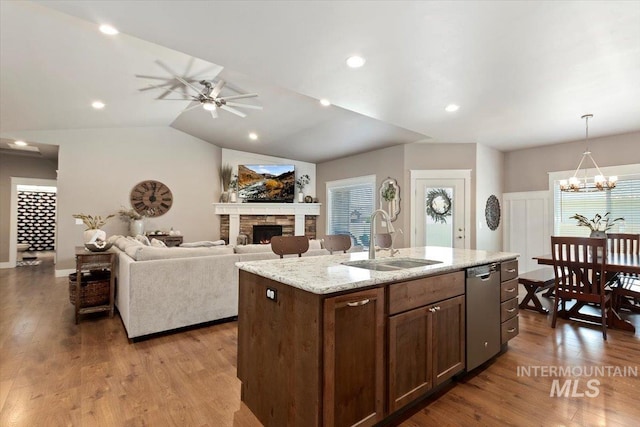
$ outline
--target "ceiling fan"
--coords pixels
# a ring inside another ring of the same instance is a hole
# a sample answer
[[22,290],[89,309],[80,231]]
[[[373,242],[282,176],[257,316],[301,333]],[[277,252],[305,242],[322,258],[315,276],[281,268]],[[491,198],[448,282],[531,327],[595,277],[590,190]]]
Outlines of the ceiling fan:
[[[221,109],[243,118],[247,115],[236,108],[247,108],[251,109],[262,110],[262,106],[234,102],[235,100],[256,97],[259,95],[254,93],[225,96],[220,96],[221,91],[226,83],[224,80],[219,80],[215,83],[205,80],[200,80],[199,83],[203,88],[198,88],[193,84],[180,76],[174,75],[174,78],[184,85],[184,88],[191,90],[180,91],[169,88],[151,84],[150,86],[167,91],[174,92],[180,94],[184,98],[168,100],[190,100],[198,103],[190,106],[181,111],[181,114],[185,112],[201,106],[201,107],[210,112],[214,119],[218,117],[218,109]],[[168,99],[162,96],[158,99]]]

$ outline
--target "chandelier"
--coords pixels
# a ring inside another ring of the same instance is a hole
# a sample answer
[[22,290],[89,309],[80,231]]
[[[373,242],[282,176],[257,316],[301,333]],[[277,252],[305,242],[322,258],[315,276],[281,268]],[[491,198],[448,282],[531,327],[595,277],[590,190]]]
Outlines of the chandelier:
[[[583,152],[581,160],[572,177],[567,180],[560,180],[560,188],[562,191],[583,192],[590,192],[608,190],[615,188],[617,181],[617,176],[611,176],[607,179],[602,173],[592,156],[588,146],[588,125],[589,119],[593,117],[593,114],[586,114],[580,117],[586,121],[586,151]],[[598,174],[592,178],[587,176],[587,166],[585,162],[587,158],[592,162]],[[581,175],[581,168],[584,164],[584,171]]]

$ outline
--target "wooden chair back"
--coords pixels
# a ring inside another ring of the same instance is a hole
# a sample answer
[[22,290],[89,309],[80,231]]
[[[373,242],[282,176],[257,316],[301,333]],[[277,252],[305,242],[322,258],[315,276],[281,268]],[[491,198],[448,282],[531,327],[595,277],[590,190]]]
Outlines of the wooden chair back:
[[324,237],[324,248],[328,250],[332,255],[334,251],[341,251],[345,254],[351,247],[352,243],[350,235],[344,234],[338,234],[334,235],[328,235]]
[[[551,236],[551,247],[555,278],[555,291],[556,301],[554,305],[554,313],[552,323],[554,328],[560,302],[565,306],[566,300],[576,300],[576,303],[596,303],[600,305],[601,311],[600,319],[603,330],[603,336],[606,341],[606,303],[610,300],[605,291],[606,280],[605,267],[607,256],[607,239],[601,238],[567,237],[559,237]],[[576,318],[593,321],[593,316],[576,313]]]
[[622,233],[607,233],[607,237],[608,251],[611,252],[623,254],[640,254],[640,234]]
[[272,250],[275,254],[279,254],[281,259],[285,255],[294,254],[298,254],[299,257],[309,249],[309,239],[305,236],[273,236],[270,241]]

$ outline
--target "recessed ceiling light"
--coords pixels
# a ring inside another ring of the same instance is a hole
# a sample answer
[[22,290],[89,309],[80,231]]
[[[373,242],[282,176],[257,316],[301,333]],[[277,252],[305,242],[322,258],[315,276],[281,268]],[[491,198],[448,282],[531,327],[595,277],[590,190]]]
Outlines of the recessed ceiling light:
[[99,28],[102,33],[109,35],[116,35],[120,32],[115,28],[110,25],[104,24],[99,27]]
[[460,107],[458,105],[454,104],[450,104],[446,106],[445,109],[448,112],[453,112],[457,111]]
[[331,104],[329,100],[325,99],[321,99],[320,102],[321,105],[326,106],[330,106]]
[[16,140],[14,143],[15,145],[22,146],[27,146],[27,143],[24,141],[20,140]]
[[352,56],[348,58],[346,62],[349,67],[353,68],[357,68],[361,67],[365,64],[366,60],[362,57],[358,56]]
[[94,109],[102,109],[106,106],[105,105],[103,102],[99,101],[95,101],[91,104]]
[[252,132],[250,133],[249,134],[249,138],[252,140],[256,140],[258,139],[258,135],[256,133]]

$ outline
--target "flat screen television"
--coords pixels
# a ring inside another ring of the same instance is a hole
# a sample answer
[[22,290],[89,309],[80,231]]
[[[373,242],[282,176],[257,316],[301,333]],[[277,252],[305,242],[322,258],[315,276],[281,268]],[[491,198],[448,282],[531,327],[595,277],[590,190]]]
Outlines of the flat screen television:
[[294,165],[281,165],[272,164],[268,165],[238,165],[238,194],[240,198],[247,202],[269,202],[292,203],[294,199],[295,189],[295,169]]

